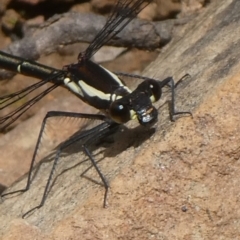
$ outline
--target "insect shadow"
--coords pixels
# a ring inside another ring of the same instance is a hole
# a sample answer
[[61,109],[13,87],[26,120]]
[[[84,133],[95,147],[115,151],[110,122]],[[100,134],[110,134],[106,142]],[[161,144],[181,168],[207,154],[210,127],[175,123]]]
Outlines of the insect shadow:
[[[132,129],[128,129],[125,125],[120,125],[116,131],[105,137],[88,146],[91,153],[98,166],[102,162],[107,158],[112,158],[111,161],[113,161],[119,154],[123,152],[127,149],[133,147],[136,149],[140,146],[156,132],[154,128],[147,129],[141,126],[138,126]],[[61,161],[61,157],[66,157],[69,159],[70,156],[82,152],[83,155],[85,155],[82,148],[82,141],[80,140],[71,145],[64,150],[61,155],[59,161]],[[73,165],[64,169],[58,174],[57,174],[52,183],[48,193],[49,193],[59,177],[61,177],[65,173],[72,170],[78,166],[87,162],[91,162],[87,155],[84,159]],[[36,165],[34,175],[31,181],[33,181],[42,164],[46,162],[52,162],[55,157],[56,151],[61,144],[54,148],[55,151],[49,154]],[[87,175],[88,171],[93,168],[92,164],[80,173],[79,172],[79,176],[84,178],[94,183],[103,186],[105,185],[100,181],[92,178]],[[69,138],[76,136],[81,132],[77,132]],[[102,172],[103,176],[108,173]],[[96,151],[100,148],[100,151]],[[99,179],[99,176],[96,177]]]
[[[124,125],[120,125],[115,131],[108,135],[98,140],[92,144],[88,146],[88,148],[92,155],[97,165],[104,164],[104,159],[111,158],[112,164],[118,164],[118,155],[123,152],[127,149],[132,147],[137,148],[140,146],[155,133],[155,128],[151,128],[147,129],[139,125],[137,127],[129,129]],[[67,172],[72,171],[82,165],[81,170],[83,172],[79,172],[79,176],[95,184],[99,185],[104,186],[103,182],[99,178],[97,172],[90,175],[89,177],[88,172],[93,166],[89,158],[84,153],[82,147],[83,141],[79,140],[64,149],[59,157],[59,163],[62,164],[60,173],[58,170],[58,164],[56,167],[54,176],[48,189],[46,195],[46,201],[49,194],[53,189],[54,186],[58,181],[60,177],[62,178]],[[53,162],[56,156],[56,152],[59,147],[65,142],[83,132],[81,129],[69,137],[68,140],[62,142],[55,147],[52,152],[43,158],[34,166],[31,178],[30,191],[31,187],[35,187],[37,185],[31,186],[41,169],[44,164]],[[73,161],[76,163],[70,166],[67,164],[61,162],[61,160],[64,161],[71,159],[76,153],[78,158],[80,152],[82,152],[78,160]],[[105,167],[102,173],[109,181],[108,176],[112,169],[107,168],[107,172],[105,172]],[[121,166],[120,165],[120,169],[124,167],[124,165],[130,164],[132,159],[123,159],[126,163]],[[7,198],[15,197],[23,193],[19,192],[12,195],[8,195]],[[48,178],[50,176],[50,170],[52,164],[47,168],[49,172]],[[26,179],[28,174],[25,174],[20,180]],[[48,179],[44,179],[47,184]],[[68,165],[67,168],[63,165]]]

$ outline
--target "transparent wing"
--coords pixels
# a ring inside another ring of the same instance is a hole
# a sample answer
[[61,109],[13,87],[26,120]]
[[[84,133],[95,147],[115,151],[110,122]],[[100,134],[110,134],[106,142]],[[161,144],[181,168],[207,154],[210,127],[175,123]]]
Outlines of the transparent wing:
[[[59,86],[62,83],[60,81],[56,81],[55,83],[40,93],[34,96],[29,100],[18,107],[9,113],[1,117],[0,118],[0,131],[4,130],[14,122],[23,114],[29,109],[36,103],[49,93]],[[41,87],[54,79],[54,78],[59,77],[59,73],[58,75],[53,75],[51,76],[47,79],[42,80],[23,89],[14,93],[2,96],[0,96],[0,111],[5,109],[11,105],[13,105],[20,100],[22,100],[28,95],[33,93],[33,92]]]
[[79,55],[79,60],[82,57],[89,59],[104,45],[111,39],[119,33],[131,20],[137,16],[139,12],[149,4],[152,0],[119,0],[114,7],[114,8],[106,23],[102,29],[96,36],[92,42],[88,47],[85,52],[84,52]]

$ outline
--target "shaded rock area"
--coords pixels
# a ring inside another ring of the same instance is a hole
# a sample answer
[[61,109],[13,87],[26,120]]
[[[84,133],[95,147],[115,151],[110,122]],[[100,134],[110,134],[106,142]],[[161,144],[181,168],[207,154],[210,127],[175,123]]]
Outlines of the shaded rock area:
[[[238,176],[240,169],[239,155],[240,109],[239,105],[240,97],[240,64],[238,59],[240,52],[240,2],[236,0],[217,0],[204,7],[198,16],[190,22],[176,28],[172,41],[165,47],[155,61],[150,64],[144,72],[146,76],[161,79],[172,75],[176,81],[188,72],[191,77],[178,85],[176,92],[176,109],[180,111],[192,111],[193,118],[187,116],[177,119],[173,123],[169,121],[168,104],[163,104],[171,97],[164,88],[163,99],[155,105],[159,108],[159,120],[155,129],[144,129],[132,120],[113,136],[114,140],[91,148],[101,170],[109,181],[111,188],[108,198],[108,208],[102,208],[104,189],[98,176],[87,159],[82,153],[78,144],[66,149],[55,171],[55,181],[44,206],[23,220],[20,215],[39,204],[51,167],[53,154],[49,154],[39,168],[30,190],[23,194],[6,198],[0,205],[1,239],[206,239],[239,239],[240,231],[240,180]],[[17,139],[18,145],[13,141],[28,129],[28,135],[37,137],[37,129],[47,108],[44,104],[38,114],[22,123],[2,137],[1,148],[1,155],[13,153],[12,149],[15,145],[18,154],[28,162],[31,157],[23,152],[23,146],[30,149],[30,142],[36,142],[31,138]],[[60,143],[50,140],[55,138],[59,141],[66,135],[64,128],[71,135],[67,118],[61,122],[53,122],[49,124],[49,132],[45,138],[50,142],[49,146],[43,144],[43,148],[51,147]],[[80,103],[68,98],[55,98],[51,107],[77,111]],[[26,183],[25,176],[9,190],[21,189]],[[86,107],[82,106],[83,111],[91,111]],[[75,122],[70,124],[77,127],[79,123]],[[7,186],[11,181],[1,183]],[[59,132],[53,130],[61,126]]]

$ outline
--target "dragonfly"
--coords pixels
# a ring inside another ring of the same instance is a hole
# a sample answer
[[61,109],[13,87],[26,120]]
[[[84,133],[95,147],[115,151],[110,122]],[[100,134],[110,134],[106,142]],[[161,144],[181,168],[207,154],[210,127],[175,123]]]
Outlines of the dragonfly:
[[[59,145],[56,151],[52,166],[44,191],[41,201],[37,206],[31,209],[22,215],[23,218],[35,210],[40,208],[44,205],[53,180],[53,174],[60,157],[61,152],[66,148],[76,142],[84,140],[81,147],[83,151],[90,160],[102,181],[105,189],[103,206],[106,207],[107,196],[109,188],[108,182],[99,168],[89,148],[90,145],[98,139],[102,139],[116,131],[121,125],[126,123],[131,120],[137,120],[141,126],[152,127],[158,121],[158,111],[152,104],[159,100],[162,94],[162,88],[166,86],[170,87],[171,91],[170,120],[174,121],[174,116],[182,114],[191,114],[191,112],[186,111],[179,112],[175,110],[175,91],[176,85],[172,77],[168,77],[162,80],[158,80],[146,77],[124,73],[113,73],[90,59],[99,49],[118,34],[130,21],[136,17],[139,12],[149,4],[152,0],[118,0],[113,9],[104,26],[89,45],[85,51],[80,53],[76,63],[65,66],[60,70],[32,61],[31,61],[0,51],[0,67],[4,69],[30,76],[40,79],[40,81],[14,93],[3,96],[0,96],[0,110],[4,109],[13,104],[47,83],[52,83],[49,87],[26,102],[8,114],[0,118],[0,126],[2,131],[7,128],[31,107],[49,93],[60,86],[65,88],[86,103],[101,111],[103,114],[91,114],[71,112],[51,111],[47,113],[43,120],[30,166],[26,186],[24,189],[3,193],[2,197],[17,193],[26,192],[30,187],[34,165],[44,131],[48,119],[56,117],[68,117],[80,119],[98,120],[101,123],[90,129],[83,131]],[[133,90],[129,89],[121,79],[125,76],[141,79],[143,81]],[[188,75],[186,75],[177,82],[179,83]]]

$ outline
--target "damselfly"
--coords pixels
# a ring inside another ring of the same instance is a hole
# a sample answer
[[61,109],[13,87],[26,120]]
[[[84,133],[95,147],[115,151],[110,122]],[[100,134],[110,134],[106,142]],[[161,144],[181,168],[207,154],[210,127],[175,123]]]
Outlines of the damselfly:
[[[85,139],[81,147],[92,163],[103,183],[105,188],[104,203],[105,207],[109,185],[107,181],[97,165],[89,149],[89,145],[96,141],[96,139],[101,139],[113,132],[122,124],[126,123],[130,120],[137,119],[140,124],[147,127],[151,126],[157,121],[158,115],[158,110],[151,104],[161,99],[162,89],[165,85],[171,88],[171,101],[170,116],[172,121],[175,114],[192,114],[189,112],[175,112],[175,106],[174,91],[176,86],[171,76],[161,81],[135,75],[120,73],[116,74],[93,62],[90,59],[100,48],[119,33],[142,9],[148,5],[151,1],[139,0],[119,0],[113,10],[105,25],[85,51],[79,54],[77,63],[71,64],[66,66],[61,70],[55,69],[35,62],[31,62],[8,54],[0,51],[0,67],[9,70],[32,76],[42,80],[26,88],[15,93],[0,97],[1,105],[1,109],[6,108],[35,90],[49,82],[53,84],[42,92],[7,115],[0,118],[1,129],[5,129],[17,119],[33,105],[50,92],[59,86],[65,87],[82,100],[97,109],[101,110],[105,114],[90,114],[67,112],[60,112],[54,111],[48,112],[43,121],[36,145],[29,171],[27,183],[25,188],[17,191],[5,193],[1,196],[27,191],[30,187],[33,167],[47,120],[50,118],[62,116],[64,117],[83,118],[102,121],[95,127],[79,134],[61,144],[57,150],[49,177],[40,204],[26,212],[23,217],[30,213],[34,210],[43,206],[44,204],[52,182],[53,173],[58,161],[61,151],[70,145],[80,140]],[[139,78],[143,80],[133,92],[125,85],[121,79],[122,76],[129,76]]]

